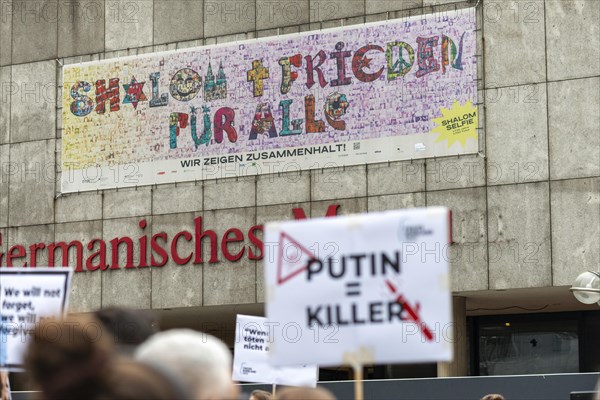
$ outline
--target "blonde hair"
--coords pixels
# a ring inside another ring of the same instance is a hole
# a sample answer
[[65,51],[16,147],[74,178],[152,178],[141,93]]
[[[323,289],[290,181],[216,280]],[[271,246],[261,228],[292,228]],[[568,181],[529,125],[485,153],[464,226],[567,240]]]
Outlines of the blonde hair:
[[277,392],[274,400],[336,400],[335,396],[328,390],[323,388],[303,388],[297,387],[295,388],[287,388]]
[[488,394],[481,398],[481,400],[505,400],[505,399],[502,395],[498,394]]
[[250,399],[255,400],[271,400],[273,395],[269,392],[262,390],[253,390],[250,395]]

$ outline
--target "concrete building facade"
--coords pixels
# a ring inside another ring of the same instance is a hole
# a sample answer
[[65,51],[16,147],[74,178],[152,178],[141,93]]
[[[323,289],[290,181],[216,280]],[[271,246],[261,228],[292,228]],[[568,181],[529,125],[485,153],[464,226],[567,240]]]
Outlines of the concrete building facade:
[[[307,217],[324,216],[331,205],[339,205],[338,215],[444,204],[453,211],[452,287],[456,319],[463,334],[456,344],[458,358],[452,364],[438,366],[438,375],[477,374],[469,367],[472,341],[466,333],[478,316],[523,314],[528,312],[559,313],[597,310],[574,301],[568,289],[579,273],[600,268],[600,2],[593,0],[462,1],[424,0],[227,0],[78,0],[74,2],[43,0],[0,0],[0,251],[6,255],[15,243],[26,247],[29,259],[32,244],[79,240],[85,245],[92,240],[165,232],[170,235],[194,228],[194,219],[202,216],[203,226],[221,236],[232,226],[244,231],[270,221],[294,219],[294,208],[301,208]],[[276,174],[68,194],[60,194],[62,65],[297,32],[439,12],[477,6],[480,116],[480,151],[478,155],[415,160]],[[238,312],[261,314],[264,301],[262,262],[245,256],[234,263],[221,256],[218,263],[178,265],[172,260],[160,268],[128,269],[75,273],[70,303],[71,312],[84,312],[113,305],[158,310],[166,325],[204,328],[231,342],[234,315]],[[48,263],[47,252],[39,251],[38,266]],[[182,254],[191,245],[181,242]]]

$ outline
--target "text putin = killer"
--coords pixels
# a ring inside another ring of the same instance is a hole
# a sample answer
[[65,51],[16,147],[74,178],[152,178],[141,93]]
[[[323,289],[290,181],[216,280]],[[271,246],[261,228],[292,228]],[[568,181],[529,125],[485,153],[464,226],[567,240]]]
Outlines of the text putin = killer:
[[390,254],[384,252],[370,253],[359,253],[340,256],[336,258],[330,257],[324,259],[312,258],[308,263],[305,276],[307,282],[312,282],[319,278],[345,281],[345,293],[348,298],[358,298],[361,294],[360,288],[361,278],[368,277],[381,277],[383,287],[389,290],[390,296],[389,300],[372,301],[354,301],[332,304],[309,305],[306,309],[306,326],[317,326],[325,328],[331,326],[341,327],[354,325],[377,324],[388,324],[396,322],[413,322],[419,327],[424,338],[428,341],[434,340],[432,331],[421,319],[419,314],[420,304],[412,306],[406,298],[398,292],[398,287],[388,278],[393,275],[398,276],[402,271],[401,252],[397,250]]

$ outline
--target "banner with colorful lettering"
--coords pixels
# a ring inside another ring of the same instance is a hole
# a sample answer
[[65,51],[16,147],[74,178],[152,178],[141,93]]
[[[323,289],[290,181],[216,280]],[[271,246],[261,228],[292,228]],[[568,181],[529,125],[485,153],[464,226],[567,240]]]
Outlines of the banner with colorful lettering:
[[478,152],[478,138],[476,35],[475,9],[471,8],[383,22],[174,51],[70,65],[63,68],[62,192],[69,192],[293,171]]

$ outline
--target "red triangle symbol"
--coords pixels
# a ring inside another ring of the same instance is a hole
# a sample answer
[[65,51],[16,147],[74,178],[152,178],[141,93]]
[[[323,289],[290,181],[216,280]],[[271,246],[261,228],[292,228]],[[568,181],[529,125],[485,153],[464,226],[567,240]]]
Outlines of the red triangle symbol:
[[310,261],[317,258],[314,254],[289,235],[282,231],[279,236],[277,263],[277,284],[280,285],[299,275],[307,269]]

